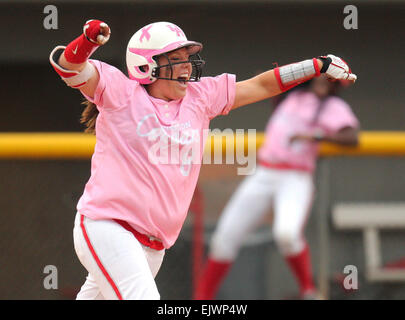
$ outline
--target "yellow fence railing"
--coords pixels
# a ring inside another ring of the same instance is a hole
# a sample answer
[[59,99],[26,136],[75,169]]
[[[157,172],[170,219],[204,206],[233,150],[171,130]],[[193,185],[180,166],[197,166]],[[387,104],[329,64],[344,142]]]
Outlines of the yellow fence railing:
[[[50,133],[30,132],[25,133],[0,133],[0,159],[89,159],[93,152],[96,139],[94,135],[81,133],[65,132]],[[405,132],[399,131],[365,131],[360,133],[359,147],[344,147],[326,143],[321,143],[321,156],[338,156],[342,155],[361,156],[400,156],[405,155]],[[264,136],[263,132],[258,132],[253,140],[240,137],[235,138],[234,149],[236,145],[241,150],[243,143],[243,149],[247,148],[248,143],[256,143],[256,148],[260,147],[264,140]],[[215,145],[218,141],[213,134],[206,143],[211,143],[211,150],[214,150]],[[221,147],[224,153],[228,151],[226,144],[222,142]]]

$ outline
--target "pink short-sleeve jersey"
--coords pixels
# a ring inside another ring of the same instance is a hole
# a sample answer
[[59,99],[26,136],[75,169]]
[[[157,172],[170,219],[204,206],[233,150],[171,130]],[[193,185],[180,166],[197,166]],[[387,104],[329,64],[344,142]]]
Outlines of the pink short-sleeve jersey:
[[306,135],[311,134],[320,129],[328,133],[334,133],[345,127],[351,127],[358,128],[359,123],[348,104],[343,100],[336,96],[332,96],[321,102],[314,93],[298,90],[291,93],[281,102],[268,122],[265,131],[265,142],[258,152],[259,162],[268,163],[287,167],[288,168],[295,168],[312,172],[315,168],[319,149],[319,143],[299,140],[291,143],[291,137],[300,134]]
[[235,92],[235,75],[223,74],[216,77],[203,77],[199,82],[189,83],[185,97],[179,100],[166,101],[149,96],[145,88],[136,81],[129,79],[120,71],[114,67],[96,60],[90,60],[100,73],[100,79],[93,98],[85,97],[97,105],[99,112],[96,123],[96,144],[91,163],[91,175],[77,206],[78,212],[93,219],[118,219],[126,221],[139,232],[161,239],[166,248],[172,246],[177,238],[186,217],[197,182],[210,119],[229,112],[234,102]]

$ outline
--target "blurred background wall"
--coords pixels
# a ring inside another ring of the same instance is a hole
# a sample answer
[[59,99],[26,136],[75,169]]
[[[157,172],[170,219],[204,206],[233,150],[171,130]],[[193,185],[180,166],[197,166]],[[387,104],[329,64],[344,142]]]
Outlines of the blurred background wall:
[[[404,51],[405,1],[351,1],[358,9],[358,30],[347,30],[343,27],[345,1],[162,1],[60,1],[0,1],[0,18],[2,37],[0,54],[1,86],[0,132],[61,131],[79,131],[83,129],[79,122],[82,98],[79,92],[70,89],[61,81],[48,62],[49,53],[56,45],[66,44],[80,34],[83,23],[92,17],[106,21],[113,31],[108,44],[96,52],[93,57],[114,65],[125,72],[125,51],[128,40],[135,31],[149,22],[165,20],[178,24],[190,39],[202,42],[204,46],[202,54],[206,62],[205,75],[215,75],[225,72],[234,73],[242,80],[274,67],[273,63],[284,64],[332,52],[348,61],[359,81],[342,94],[360,120],[363,130],[405,130]],[[1,225],[0,248],[2,255],[0,277],[0,299],[70,299],[83,282],[86,274],[73,252],[72,229],[76,203],[89,176],[90,161],[33,161],[17,160],[0,160],[0,204],[3,220]],[[331,196],[329,207],[340,201],[404,201],[404,180],[405,158],[341,158],[330,161]],[[279,299],[295,292],[296,288],[265,227],[265,241],[244,248],[220,294],[221,298]],[[405,299],[405,291],[401,283],[379,284],[361,283],[360,289],[349,295],[341,290],[334,277],[342,272],[344,265],[351,264],[358,266],[360,274],[364,267],[362,233],[336,231],[328,219],[333,258],[330,262],[331,298],[342,299]],[[157,280],[163,299],[189,299],[191,290],[191,274],[191,222],[187,221],[178,243],[169,251]],[[211,122],[211,128],[253,128],[262,131],[273,108],[269,100],[230,112],[229,116],[219,117]],[[201,185],[206,194],[207,240],[218,215],[241,178],[233,176],[220,180],[202,178]],[[394,260],[405,255],[405,235],[401,232],[388,232],[383,243],[384,260]],[[312,214],[307,231],[313,254],[313,262],[316,275],[319,255],[317,232],[317,215]],[[43,286],[45,265],[57,265],[59,278],[58,290],[46,290]],[[54,4],[58,10],[58,30],[46,30],[43,25],[44,6]]]

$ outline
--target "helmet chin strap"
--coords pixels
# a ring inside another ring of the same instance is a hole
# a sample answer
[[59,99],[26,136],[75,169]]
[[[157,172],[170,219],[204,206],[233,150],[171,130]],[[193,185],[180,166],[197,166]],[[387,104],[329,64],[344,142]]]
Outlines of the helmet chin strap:
[[[202,68],[205,64],[205,61],[201,59],[200,55],[198,54],[196,55],[198,59],[194,60],[180,61],[181,62],[172,63],[166,53],[161,54],[167,58],[168,64],[163,65],[159,65],[152,70],[152,76],[158,79],[175,81],[182,82],[197,82],[200,80],[202,73]],[[173,66],[178,64],[182,64],[185,63],[191,63],[192,67],[192,68],[195,72],[196,73],[194,77],[190,77],[189,79],[185,80],[177,79],[173,79]],[[164,68],[168,68],[166,67],[170,67],[170,78],[164,77],[160,77],[160,69]]]

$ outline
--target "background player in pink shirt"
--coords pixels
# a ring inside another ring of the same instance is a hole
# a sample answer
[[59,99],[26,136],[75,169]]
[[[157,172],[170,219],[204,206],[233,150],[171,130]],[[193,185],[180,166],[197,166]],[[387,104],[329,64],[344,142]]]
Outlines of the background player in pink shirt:
[[208,260],[196,291],[196,299],[213,299],[237,254],[245,236],[259,225],[271,208],[274,215],[273,222],[273,236],[281,253],[298,281],[301,299],[317,298],[316,290],[312,277],[309,248],[305,239],[304,227],[312,207],[314,190],[313,181],[313,173],[318,155],[319,141],[325,141],[346,145],[357,145],[359,124],[348,104],[336,95],[337,89],[343,85],[341,81],[331,82],[323,75],[292,89],[276,108],[265,129],[265,142],[258,152],[258,167],[254,175],[248,176],[241,184],[231,198],[220,217],[217,227],[212,237]]
[[200,77],[204,61],[198,56],[203,44],[193,41],[189,41],[180,27],[168,22],[156,22],[143,27],[134,34],[128,43],[126,57],[129,78],[116,68],[100,61],[88,59],[99,46],[106,43],[110,37],[110,28],[103,21],[89,19],[83,27],[83,33],[66,47],[58,46],[51,52],[50,61],[55,70],[69,86],[79,89],[89,102],[82,116],[82,121],[86,123],[89,131],[95,131],[97,140],[91,164],[91,176],[78,203],[74,231],[74,244],[77,255],[89,274],[76,299],[160,299],[154,279],[161,265],[165,250],[173,245],[178,236],[186,216],[197,181],[201,163],[202,153],[210,120],[220,114],[225,115],[232,109],[274,96],[323,73],[334,79],[348,79],[355,82],[356,77],[341,59],[332,55],[307,60],[270,70],[248,80],[237,82],[233,74],[223,74],[216,77]]

